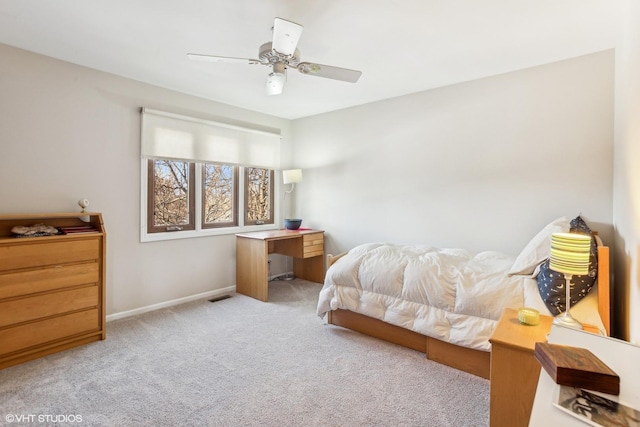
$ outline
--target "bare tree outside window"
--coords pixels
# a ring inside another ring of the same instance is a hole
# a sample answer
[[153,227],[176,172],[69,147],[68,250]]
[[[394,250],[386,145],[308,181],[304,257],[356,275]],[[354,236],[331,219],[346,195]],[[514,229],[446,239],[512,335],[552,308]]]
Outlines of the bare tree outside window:
[[150,182],[149,201],[153,209],[149,211],[148,231],[176,231],[194,228],[193,219],[194,200],[189,196],[193,193],[193,181],[194,169],[193,164],[184,161],[162,160],[150,160],[149,164]]
[[246,185],[245,187],[246,201],[245,224],[274,224],[273,189],[273,171],[268,169],[248,167],[245,169]]
[[226,165],[203,164],[203,228],[212,227],[233,226],[237,225],[237,167]]
[[[196,163],[192,162],[163,159],[148,160],[147,187],[147,233],[158,233],[188,231],[202,231],[216,228],[220,229],[240,226],[239,215],[244,211],[244,225],[274,225],[274,171],[269,169],[204,163],[196,169]],[[244,198],[239,197],[240,173],[244,173]],[[196,193],[196,180],[202,183],[201,191]],[[197,199],[199,210],[195,213]]]

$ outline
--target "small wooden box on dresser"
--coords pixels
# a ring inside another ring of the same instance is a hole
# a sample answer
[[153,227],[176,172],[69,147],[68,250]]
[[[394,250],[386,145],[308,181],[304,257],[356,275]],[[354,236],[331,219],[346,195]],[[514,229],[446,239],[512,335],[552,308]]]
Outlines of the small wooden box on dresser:
[[[106,338],[105,315],[105,281],[106,235],[100,213],[57,213],[44,214],[0,215],[0,369],[60,351]],[[58,228],[90,226],[94,230],[50,236],[15,238],[10,230],[15,226],[31,226],[36,224],[42,224]]]

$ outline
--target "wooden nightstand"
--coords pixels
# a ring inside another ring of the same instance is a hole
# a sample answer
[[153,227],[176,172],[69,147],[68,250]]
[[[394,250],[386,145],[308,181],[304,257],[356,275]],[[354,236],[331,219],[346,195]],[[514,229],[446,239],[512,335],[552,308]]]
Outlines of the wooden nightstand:
[[506,308],[490,341],[492,343],[490,375],[490,427],[507,427],[528,426],[541,367],[539,363],[534,356],[534,347],[536,342],[546,342],[553,318],[549,316],[540,315],[540,324],[536,326],[523,325],[519,322],[517,310]]

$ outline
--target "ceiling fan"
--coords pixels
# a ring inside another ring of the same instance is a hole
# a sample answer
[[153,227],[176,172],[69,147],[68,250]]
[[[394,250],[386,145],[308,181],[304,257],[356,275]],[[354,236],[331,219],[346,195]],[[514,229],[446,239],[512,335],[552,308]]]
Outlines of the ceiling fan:
[[266,91],[267,95],[277,95],[282,93],[286,77],[286,69],[291,68],[297,69],[302,74],[321,77],[353,83],[357,82],[363,72],[354,70],[308,62],[300,62],[300,51],[296,48],[304,27],[296,23],[279,18],[275,18],[273,29],[273,40],[260,46],[258,59],[237,58],[190,53],[186,54],[190,59],[214,62],[251,64],[258,64],[272,67],[272,71],[267,77]]

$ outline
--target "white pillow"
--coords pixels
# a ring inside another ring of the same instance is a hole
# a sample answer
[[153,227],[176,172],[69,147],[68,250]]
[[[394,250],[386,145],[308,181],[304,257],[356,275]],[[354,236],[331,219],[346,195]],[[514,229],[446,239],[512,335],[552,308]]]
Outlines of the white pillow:
[[551,235],[557,232],[568,232],[570,229],[570,220],[564,216],[553,221],[544,227],[525,247],[518,256],[508,273],[510,275],[532,275],[537,266],[543,262],[549,257],[550,253]]

